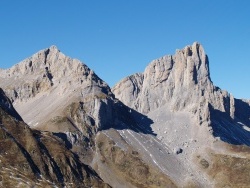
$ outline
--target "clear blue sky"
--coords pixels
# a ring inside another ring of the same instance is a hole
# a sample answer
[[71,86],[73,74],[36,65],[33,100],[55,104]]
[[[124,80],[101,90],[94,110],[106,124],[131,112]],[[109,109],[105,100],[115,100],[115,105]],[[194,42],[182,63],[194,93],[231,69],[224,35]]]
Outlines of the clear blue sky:
[[1,0],[0,5],[0,68],[8,68],[36,52],[55,44],[66,55],[79,59],[86,64],[111,86],[124,77],[137,72],[142,72],[150,61],[167,54],[173,54],[175,50],[197,41],[201,43],[209,57],[211,76],[214,83],[223,89],[227,90],[238,98],[250,98],[250,0],[244,0],[189,0],[177,0],[173,1],[161,0],[76,0],[69,1],[63,0],[44,0],[40,1],[24,0]]

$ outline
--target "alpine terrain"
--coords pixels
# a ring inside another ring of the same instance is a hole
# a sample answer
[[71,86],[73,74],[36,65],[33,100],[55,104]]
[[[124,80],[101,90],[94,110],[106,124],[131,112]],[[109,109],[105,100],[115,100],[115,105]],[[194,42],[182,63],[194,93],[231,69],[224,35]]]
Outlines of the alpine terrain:
[[0,187],[115,187],[119,188],[134,187],[250,187],[250,101],[237,99],[227,92],[213,85],[209,70],[209,61],[201,44],[196,42],[191,45],[176,51],[176,55],[168,55],[152,61],[146,68],[144,72],[135,74],[125,78],[115,85],[112,89],[90,69],[84,63],[66,56],[55,45],[40,51],[12,67],[8,69],[0,69]]

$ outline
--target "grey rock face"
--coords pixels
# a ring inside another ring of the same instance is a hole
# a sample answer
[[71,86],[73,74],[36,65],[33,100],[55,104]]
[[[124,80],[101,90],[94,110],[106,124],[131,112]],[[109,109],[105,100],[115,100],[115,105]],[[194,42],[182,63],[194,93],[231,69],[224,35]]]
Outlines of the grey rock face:
[[140,73],[139,73],[132,75],[123,79],[123,80],[116,84],[112,91],[116,94],[117,97],[127,105],[134,108],[134,109],[138,109],[138,105],[137,101],[138,95],[140,95],[143,84],[144,79],[144,75]]

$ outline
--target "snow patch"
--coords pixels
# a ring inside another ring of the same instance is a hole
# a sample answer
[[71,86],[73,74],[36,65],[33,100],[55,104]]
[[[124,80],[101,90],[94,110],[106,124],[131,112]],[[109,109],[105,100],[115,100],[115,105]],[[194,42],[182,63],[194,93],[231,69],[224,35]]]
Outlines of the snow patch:
[[250,132],[250,128],[244,125],[243,128],[244,129],[249,132]]

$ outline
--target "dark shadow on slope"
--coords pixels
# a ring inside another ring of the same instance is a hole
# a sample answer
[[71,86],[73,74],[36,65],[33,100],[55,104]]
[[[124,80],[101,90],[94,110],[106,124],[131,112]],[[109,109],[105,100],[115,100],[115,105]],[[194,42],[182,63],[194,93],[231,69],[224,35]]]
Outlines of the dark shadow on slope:
[[11,102],[8,97],[7,97],[1,87],[0,89],[0,106],[2,109],[13,117],[20,121],[23,121],[21,117],[17,112],[13,106]]
[[114,128],[118,130],[129,129],[130,129],[136,132],[140,132],[146,134],[150,134],[156,136],[151,127],[151,126],[153,123],[153,121],[151,119],[144,115],[132,109],[125,105],[121,102],[120,101],[116,101],[113,106],[113,110],[112,108],[113,114],[111,115],[115,118],[113,118],[113,123],[108,126],[105,126],[104,130],[105,129]]
[[7,136],[11,138],[18,147],[27,161],[32,171],[37,178],[40,178],[40,175],[41,173],[38,167],[33,160],[31,156],[28,152],[16,139],[12,134],[8,132],[6,128],[2,125],[1,124],[1,128],[5,131]]
[[[75,161],[77,168],[77,172],[75,168],[75,170],[76,174],[75,172],[75,176],[80,178],[80,180],[84,180],[83,174],[84,174],[82,169],[84,169],[84,171],[86,171],[88,178],[90,175],[95,177],[101,180],[101,179],[97,173],[96,172],[96,171],[91,168],[92,167],[81,162],[78,155],[74,153],[72,153],[74,157],[74,161]],[[74,170],[74,166],[73,168],[70,164],[70,167],[72,168],[72,172]],[[70,163],[70,161],[67,162]]]
[[76,165],[76,168],[72,166],[69,158],[66,158],[67,163],[74,175],[78,180],[83,180],[83,178],[82,173],[83,175],[82,168],[83,164],[80,163],[79,158],[76,154],[73,154],[76,159],[75,161]]
[[157,134],[153,132],[151,125],[154,123],[153,120],[142,114],[137,111],[131,109],[131,114],[134,119],[136,123],[136,127],[134,128],[138,129],[138,131],[143,133],[146,134],[151,134],[155,136],[157,135]]
[[44,144],[39,140],[38,139],[38,144],[41,149],[42,153],[43,153],[48,156],[49,159],[52,165],[53,169],[54,172],[57,178],[58,182],[63,184],[64,182],[64,178],[59,166],[58,165],[54,159],[50,154],[48,150]]
[[235,115],[239,120],[240,118],[240,121],[246,125],[248,125],[250,128],[250,105],[247,103],[239,99],[235,99]]
[[57,133],[51,133],[54,135],[58,137],[62,140],[64,141],[66,149],[67,148],[68,149],[72,149],[72,145],[68,139],[67,135],[64,133],[59,132]]
[[[249,127],[249,124],[245,124],[247,122],[243,121],[245,116],[235,117],[233,120],[228,113],[219,111],[220,110],[213,109],[213,108],[209,103],[209,108],[211,115],[211,125],[213,130],[213,134],[215,137],[219,137],[222,141],[232,144],[237,145],[246,145],[250,146],[250,132],[244,129],[243,124],[240,123],[242,123]],[[238,107],[237,111],[240,110]]]

